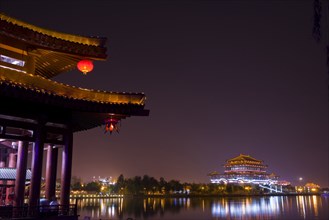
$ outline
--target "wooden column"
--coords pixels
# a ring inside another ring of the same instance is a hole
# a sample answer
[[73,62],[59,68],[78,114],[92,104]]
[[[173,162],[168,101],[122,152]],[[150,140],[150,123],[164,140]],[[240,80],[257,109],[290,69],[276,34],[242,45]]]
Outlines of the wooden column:
[[0,168],[4,168],[6,165],[6,159],[7,149],[1,148],[0,151]]
[[26,181],[27,164],[28,154],[28,150],[29,142],[25,141],[19,141],[18,144],[17,163],[16,176],[15,189],[15,193],[14,206],[19,207],[23,206],[24,204],[25,183]]
[[[5,149],[1,148],[0,151],[0,168],[4,168],[6,165],[6,159],[7,149]],[[0,201],[0,205],[5,205],[5,200],[4,202],[3,196],[5,196],[5,187],[0,187],[0,197],[1,195]],[[0,184],[4,184],[5,181],[2,181],[1,179]]]
[[65,144],[63,147],[62,156],[62,160],[61,181],[61,195],[60,199],[61,201],[61,205],[69,205],[70,187],[71,176],[72,164],[73,136],[73,132],[70,130],[65,133],[64,138]]
[[55,146],[51,144],[49,144],[47,148],[47,155],[46,174],[46,181],[45,192],[45,196],[49,201],[52,197],[56,196],[56,178],[57,168],[58,152],[58,148],[55,148]]
[[38,128],[36,129],[34,134],[35,136],[35,140],[32,152],[32,164],[31,169],[32,175],[30,187],[29,198],[29,206],[37,206],[39,203],[40,196],[41,180],[43,160],[43,150],[45,137],[43,124],[39,124]]
[[[10,149],[8,165],[8,168],[16,168],[17,159],[16,150],[12,149]],[[10,187],[9,186],[6,190],[6,204],[13,205],[14,199],[13,195],[14,193],[14,186]],[[15,183],[15,181],[7,181],[7,184],[10,185],[14,185]],[[16,144],[15,142],[14,144]]]

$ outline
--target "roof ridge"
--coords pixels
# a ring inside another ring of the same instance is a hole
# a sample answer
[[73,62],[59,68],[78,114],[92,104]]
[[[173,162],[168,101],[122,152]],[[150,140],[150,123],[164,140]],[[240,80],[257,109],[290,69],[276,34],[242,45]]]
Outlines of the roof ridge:
[[246,158],[250,159],[251,160],[262,162],[262,160],[259,160],[249,155],[239,153],[241,154],[237,156],[226,161],[239,160],[237,159],[246,160]]
[[[96,90],[77,87],[55,81],[45,78],[41,76],[27,73],[15,72],[12,70],[7,70],[0,73],[0,83],[4,82],[9,84],[14,85],[44,93],[52,94],[65,97],[69,97],[75,99],[79,99],[89,101],[104,103],[127,104],[145,105],[145,101],[146,99],[144,93],[117,92]],[[14,74],[11,73],[14,72]]]
[[39,27],[17,19],[6,15],[4,13],[0,13],[0,20],[2,20],[15,25],[26,28],[39,33],[56,38],[72,42],[77,43],[93,46],[104,46],[105,42],[104,41],[104,37],[90,37],[65,33],[51,30],[49,29]]

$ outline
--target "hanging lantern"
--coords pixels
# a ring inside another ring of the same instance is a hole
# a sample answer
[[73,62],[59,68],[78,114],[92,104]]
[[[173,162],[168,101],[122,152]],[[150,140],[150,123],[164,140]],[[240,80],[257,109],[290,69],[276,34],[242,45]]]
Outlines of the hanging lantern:
[[111,135],[113,131],[115,131],[119,133],[119,126],[118,122],[121,120],[114,118],[108,118],[110,119],[106,119],[105,122],[105,133],[110,132]]
[[85,76],[89,71],[90,73],[93,69],[93,62],[90,60],[82,60],[77,63],[77,67]]

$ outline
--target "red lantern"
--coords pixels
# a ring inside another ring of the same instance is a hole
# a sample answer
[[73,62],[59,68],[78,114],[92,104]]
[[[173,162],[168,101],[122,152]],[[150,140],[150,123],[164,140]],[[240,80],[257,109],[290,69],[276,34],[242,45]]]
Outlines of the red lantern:
[[119,124],[118,126],[119,119],[113,118],[109,118],[105,120],[105,133],[109,131],[110,133],[111,135],[113,131],[115,131],[119,133]]
[[78,62],[77,65],[78,69],[85,75],[89,72],[93,70],[93,62],[90,60],[82,60]]

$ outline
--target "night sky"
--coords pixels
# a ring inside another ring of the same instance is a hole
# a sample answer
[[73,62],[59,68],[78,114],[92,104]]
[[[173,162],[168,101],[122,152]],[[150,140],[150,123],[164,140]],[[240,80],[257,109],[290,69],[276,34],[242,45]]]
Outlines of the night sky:
[[74,134],[73,174],[88,182],[94,176],[116,177],[121,174],[127,177],[147,174],[156,178],[175,179],[185,182],[209,183],[208,173],[214,171],[222,172],[225,161],[242,153],[262,160],[269,166],[267,171],[277,173],[282,179],[297,183],[299,177],[303,177],[305,182],[314,182],[323,186],[329,186],[328,117],[328,98],[326,56],[325,46],[328,40],[328,33],[324,32],[322,41],[318,43],[312,38],[313,18],[313,0],[270,1],[251,0],[233,1],[113,1],[101,0],[87,1],[83,0],[69,1],[38,1],[0,0],[0,10],[5,14],[41,27],[66,33],[89,36],[103,36],[108,38],[108,59],[104,62],[96,62],[94,71],[87,76],[77,71],[64,73],[54,79],[71,85],[110,91],[143,92],[147,95],[146,109],[151,109],[150,117],[132,117],[122,121],[121,134],[104,134],[102,127]]

